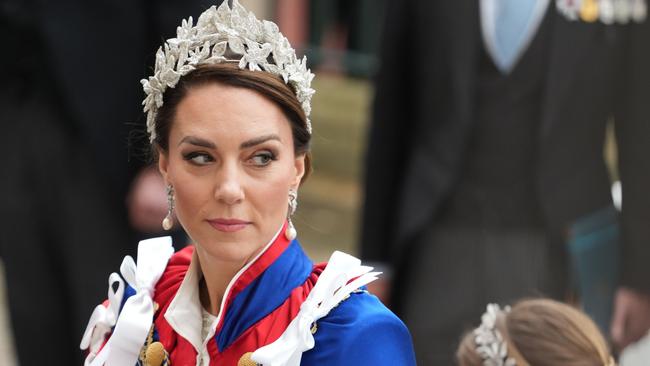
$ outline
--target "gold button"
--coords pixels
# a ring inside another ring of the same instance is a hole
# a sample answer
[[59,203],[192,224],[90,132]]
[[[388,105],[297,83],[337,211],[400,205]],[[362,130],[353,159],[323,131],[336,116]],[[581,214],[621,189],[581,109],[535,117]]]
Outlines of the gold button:
[[254,362],[251,358],[253,353],[251,352],[247,352],[240,358],[237,364],[237,366],[258,366],[258,364]]
[[145,366],[161,366],[165,360],[166,356],[166,352],[163,346],[160,342],[152,342],[147,348],[145,354]]
[[599,6],[597,0],[583,0],[581,9],[580,10],[580,16],[583,21],[588,22],[593,22],[597,20],[599,16]]

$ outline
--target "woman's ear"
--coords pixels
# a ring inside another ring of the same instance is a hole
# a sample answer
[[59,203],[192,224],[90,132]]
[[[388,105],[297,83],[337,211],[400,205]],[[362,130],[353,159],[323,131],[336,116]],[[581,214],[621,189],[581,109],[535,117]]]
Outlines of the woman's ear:
[[169,184],[168,175],[168,170],[169,160],[166,152],[165,152],[160,149],[158,149],[158,167],[159,171],[163,178],[166,184]]
[[306,154],[302,153],[304,154],[297,155],[295,158],[294,166],[295,170],[295,177],[291,184],[291,188],[295,190],[297,190],[305,173],[305,160]]

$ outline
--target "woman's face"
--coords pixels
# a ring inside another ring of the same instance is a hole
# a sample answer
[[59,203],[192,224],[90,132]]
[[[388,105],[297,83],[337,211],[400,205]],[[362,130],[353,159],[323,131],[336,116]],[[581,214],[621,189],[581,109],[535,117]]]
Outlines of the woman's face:
[[199,250],[220,260],[242,262],[250,260],[273,236],[280,228],[286,218],[288,203],[288,193],[290,189],[297,189],[304,170],[304,155],[295,156],[290,123],[277,105],[254,91],[215,83],[210,83],[192,88],[178,106],[170,132],[168,151],[159,155],[159,167],[167,183],[174,187],[176,216]]

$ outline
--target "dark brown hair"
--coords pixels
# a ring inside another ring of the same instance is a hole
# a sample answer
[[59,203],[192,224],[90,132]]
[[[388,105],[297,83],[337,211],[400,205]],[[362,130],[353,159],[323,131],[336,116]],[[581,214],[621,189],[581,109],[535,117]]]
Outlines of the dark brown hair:
[[154,156],[157,149],[168,151],[169,134],[175,117],[177,107],[192,88],[210,83],[219,83],[225,85],[253,90],[277,104],[284,113],[291,126],[295,155],[305,154],[305,172],[302,178],[303,183],[311,172],[311,163],[310,146],[311,136],[307,129],[306,117],[301,105],[296,96],[294,90],[279,77],[270,73],[245,69],[240,69],[236,63],[227,62],[210,65],[201,65],[195,70],[182,77],[175,88],[166,89],[163,98],[163,104],[159,109],[156,116],[155,125]]
[[[569,366],[604,366],[615,365],[611,356],[606,342],[596,325],[589,317],[580,311],[566,304],[546,299],[530,299],[521,301],[515,305],[509,313],[505,314],[497,321],[496,326],[507,341],[509,356],[515,358],[517,365],[552,366],[558,365]],[[474,339],[474,335],[471,331],[463,337],[457,352],[457,358],[460,366],[483,366],[483,361],[476,351],[476,345]]]

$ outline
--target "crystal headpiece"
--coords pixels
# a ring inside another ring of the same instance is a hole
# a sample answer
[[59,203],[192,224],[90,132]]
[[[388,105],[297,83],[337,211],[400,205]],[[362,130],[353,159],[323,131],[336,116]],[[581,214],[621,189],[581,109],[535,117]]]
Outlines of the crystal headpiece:
[[311,110],[311,100],[314,90],[310,87],[314,74],[306,67],[306,57],[298,59],[294,50],[273,22],[257,19],[253,13],[248,11],[236,0],[232,0],[232,7],[227,6],[229,1],[225,0],[217,9],[214,5],[200,15],[194,27],[192,17],[182,21],[182,25],[177,28],[177,36],[168,40],[157,50],[154,75],[141,81],[146,96],[143,101],[144,111],[147,115],[147,129],[152,143],[155,139],[155,121],[158,110],[163,104],[163,94],[167,88],[174,88],[182,76],[187,75],[199,65],[227,62],[237,62],[240,69],[247,68],[254,71],[265,71],[280,76],[286,84],[292,86],[306,116],[308,133],[312,133],[309,117]]
[[[486,311],[481,318],[481,325],[474,330],[476,348],[476,352],[482,357],[484,366],[516,366],[516,361],[512,358],[508,357],[508,350],[507,343],[503,338],[496,326],[497,318],[501,310],[498,304],[488,304]],[[510,311],[510,307],[506,306],[503,310],[506,313]]]

